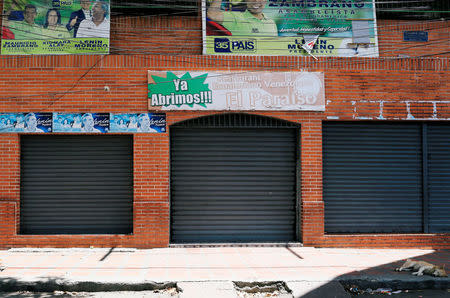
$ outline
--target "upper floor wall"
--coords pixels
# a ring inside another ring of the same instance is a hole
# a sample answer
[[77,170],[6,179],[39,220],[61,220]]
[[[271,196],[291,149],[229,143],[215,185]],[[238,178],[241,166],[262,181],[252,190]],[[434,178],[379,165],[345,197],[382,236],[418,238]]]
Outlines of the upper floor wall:
[[[124,1],[117,4],[112,4],[110,20],[110,54],[129,55],[201,55],[203,51],[203,33],[205,29],[202,23],[200,3],[191,4],[191,13],[187,15],[183,13],[172,13],[153,15],[145,15],[145,11],[138,16],[126,15],[124,8],[115,8],[119,11],[114,11],[114,5],[118,5]],[[379,57],[399,58],[420,57],[436,58],[450,57],[450,39],[449,20],[439,19],[418,19],[401,20],[377,19],[376,27]],[[404,34],[408,31],[420,31],[428,33],[428,41],[417,42],[404,40]],[[380,8],[379,13],[385,18],[390,16]],[[10,2],[10,0],[0,0],[0,8],[4,2]]]
[[[155,16],[151,17],[123,17],[114,17],[111,28],[111,54],[143,54],[186,55],[202,55],[202,22],[200,17]],[[417,21],[395,20],[378,20],[377,25],[379,52],[379,57],[398,57],[402,58],[411,57],[450,57],[450,20],[439,20],[433,21],[427,20]],[[403,35],[405,31],[423,31],[428,32],[428,42],[415,42],[403,41]]]

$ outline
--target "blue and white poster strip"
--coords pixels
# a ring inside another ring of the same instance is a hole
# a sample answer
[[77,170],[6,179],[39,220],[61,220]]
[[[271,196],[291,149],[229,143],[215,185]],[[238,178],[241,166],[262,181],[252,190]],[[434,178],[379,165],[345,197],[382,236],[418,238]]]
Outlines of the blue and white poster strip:
[[111,118],[110,123],[111,132],[143,132],[166,133],[166,119],[165,114],[161,113],[157,114],[147,113],[141,113],[139,114],[111,114]]
[[110,125],[110,113],[76,113],[72,114],[54,113],[54,132],[72,132],[95,133],[106,133],[110,131],[109,127]]
[[30,112],[28,113],[0,113],[0,133],[7,132],[19,132],[42,133],[47,133],[52,132],[52,117],[52,113],[36,113]]
[[30,112],[28,113],[0,113],[0,133],[10,132],[13,133],[49,133],[53,132],[76,133],[106,133],[110,132],[119,133],[166,133],[166,115],[163,113],[116,114],[110,113],[44,113]]

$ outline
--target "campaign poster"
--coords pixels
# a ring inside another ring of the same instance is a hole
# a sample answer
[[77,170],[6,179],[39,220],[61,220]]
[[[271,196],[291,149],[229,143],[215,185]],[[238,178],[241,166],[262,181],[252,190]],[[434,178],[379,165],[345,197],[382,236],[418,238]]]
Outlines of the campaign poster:
[[207,73],[199,72],[177,72],[149,71],[148,78],[148,110],[237,110],[241,111],[266,110],[272,111],[276,110],[293,111],[303,110],[316,111],[325,111],[325,91],[324,76],[322,72],[247,72],[241,73],[211,72]]
[[152,133],[166,133],[166,118],[165,114],[145,113],[140,113],[138,114],[111,114],[111,132],[122,132],[120,133],[129,132]]
[[23,55],[76,54],[109,54],[110,23],[110,4],[109,0],[96,1],[84,0],[3,0],[1,52],[2,55]]
[[93,133],[108,133],[110,129],[110,113],[73,113],[69,114],[61,113],[53,113],[54,121],[54,132],[70,132]]
[[38,113],[31,112],[27,113],[4,113],[0,114],[0,133],[7,132],[11,132],[40,133],[47,133],[52,132],[53,120],[52,113]]
[[[0,133],[11,132],[16,132],[20,127],[20,131],[23,131],[24,125],[23,114],[9,113],[0,113]],[[19,123],[16,122],[19,121]]]
[[214,55],[261,55],[310,56],[317,57],[323,56],[346,57],[378,57],[378,45],[376,25],[375,5],[374,0],[239,0],[232,1],[226,0],[203,0],[203,53]]
[[81,118],[83,114],[77,113],[63,114],[65,113],[53,113],[53,120],[54,118],[53,125],[53,131],[56,132],[81,132],[81,128],[82,124],[81,122]]

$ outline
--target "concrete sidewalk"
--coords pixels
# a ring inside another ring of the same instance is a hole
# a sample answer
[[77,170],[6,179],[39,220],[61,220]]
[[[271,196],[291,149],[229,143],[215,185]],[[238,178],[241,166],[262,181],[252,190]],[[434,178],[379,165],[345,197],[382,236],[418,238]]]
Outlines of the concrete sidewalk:
[[[91,290],[112,289],[120,286],[124,289],[145,289],[152,285],[176,283],[188,285],[193,282],[201,282],[205,285],[215,282],[227,282],[236,281],[255,282],[284,281],[292,287],[308,284],[315,288],[329,286],[338,281],[352,283],[379,285],[392,284],[422,288],[448,288],[450,278],[437,278],[429,276],[416,277],[407,272],[395,272],[394,269],[402,264],[407,257],[423,260],[450,268],[450,249],[441,251],[410,249],[338,249],[303,247],[202,247],[200,248],[165,248],[142,250],[121,248],[105,249],[15,249],[0,251],[0,262],[6,269],[0,272],[0,281],[3,286],[12,285],[81,285]],[[230,289],[228,285],[222,288]]]

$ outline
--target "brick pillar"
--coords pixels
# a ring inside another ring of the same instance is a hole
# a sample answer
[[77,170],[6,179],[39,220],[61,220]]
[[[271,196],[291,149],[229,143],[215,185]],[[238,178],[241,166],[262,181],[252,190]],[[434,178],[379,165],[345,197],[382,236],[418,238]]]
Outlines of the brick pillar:
[[169,215],[169,138],[168,134],[134,134],[134,233],[136,237],[136,247],[142,248],[157,247],[164,247],[168,246],[170,234],[169,225],[170,220]]
[[323,236],[324,232],[324,208],[322,194],[322,123],[320,119],[318,120],[311,120],[302,122],[301,141],[301,200],[302,204],[301,215],[301,224],[302,242],[306,245],[313,245],[318,243]]
[[12,237],[16,235],[17,233],[19,222],[18,218],[19,214],[18,210],[20,197],[20,161],[19,138],[20,137],[16,134],[5,133],[0,135],[0,249],[9,248],[12,244]]

